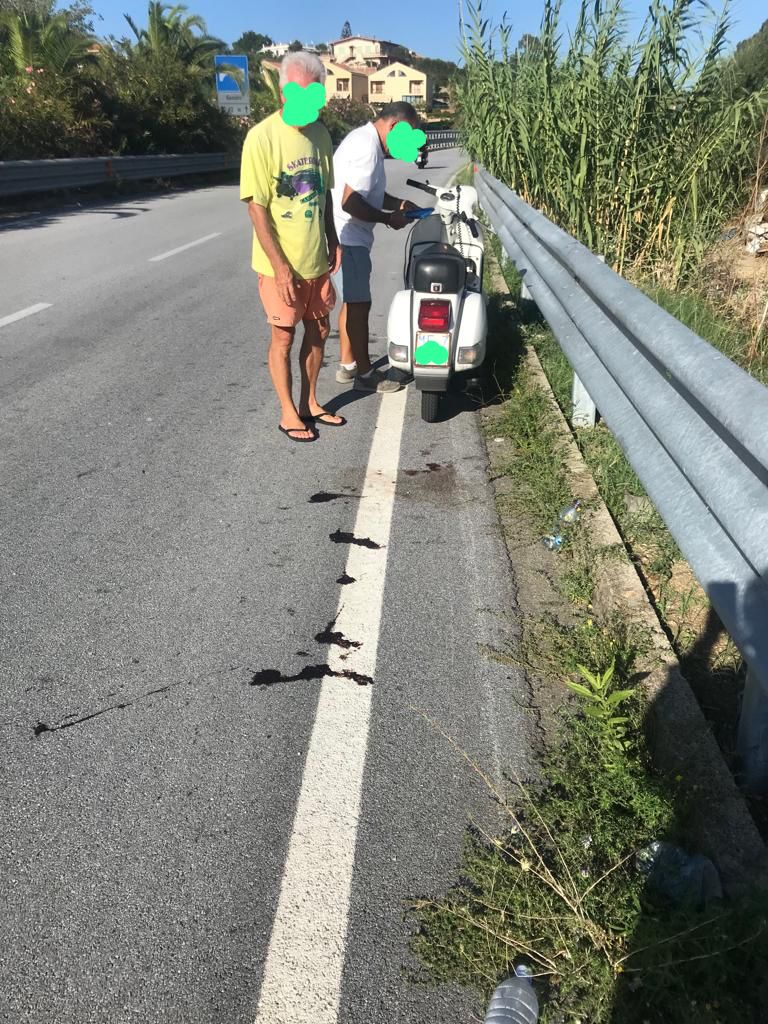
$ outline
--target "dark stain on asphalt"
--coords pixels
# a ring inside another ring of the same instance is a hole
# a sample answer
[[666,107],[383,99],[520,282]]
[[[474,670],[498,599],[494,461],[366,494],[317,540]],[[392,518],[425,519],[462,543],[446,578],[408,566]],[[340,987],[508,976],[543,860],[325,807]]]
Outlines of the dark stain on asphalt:
[[309,652],[308,652],[301,650],[296,652],[297,657],[310,657]]
[[348,585],[356,582],[356,579],[344,572],[337,580],[336,582],[341,585]]
[[181,684],[168,684],[168,685],[148,691],[135,697],[134,699],[120,703],[112,704],[83,716],[76,718],[72,715],[68,715],[57,723],[51,724],[39,721],[33,730],[36,737],[44,733],[61,731],[92,720],[113,711],[126,709],[152,696],[163,694]]
[[309,503],[325,503],[343,498],[348,498],[353,496],[351,495],[341,493],[320,491],[310,496]]
[[338,530],[336,532],[329,535],[331,541],[338,544],[347,544],[359,546],[374,550],[380,550],[382,546],[368,538],[357,538],[352,533]]
[[427,464],[427,469],[421,470],[404,470],[404,474],[408,476],[415,476],[427,473],[431,473],[438,472],[446,468],[446,467],[441,464],[431,462]]
[[[155,696],[164,695],[183,686],[190,686],[201,681],[215,678],[228,670],[217,669],[198,676],[181,680],[137,694],[121,702],[107,705],[87,714],[75,718],[76,713],[67,715],[53,724],[39,721],[33,730],[35,736],[39,736],[45,733],[55,733],[90,721],[111,712],[130,708]],[[237,672],[242,666],[231,664],[228,671]]]
[[351,648],[359,648],[363,645],[361,642],[349,640],[339,631],[334,631],[333,628],[336,623],[336,619],[330,621],[323,631],[316,634],[315,641],[320,644],[331,646],[331,645],[338,646],[347,650]]
[[349,670],[339,671],[333,670],[328,664],[306,665],[300,672],[294,675],[284,675],[275,669],[264,669],[254,674],[250,682],[250,686],[257,686],[263,688],[286,682],[319,680],[325,677],[343,678],[351,680],[362,686],[370,685],[374,682],[372,677]]
[[95,467],[84,471],[79,472],[77,475],[77,480],[91,475],[97,471]]

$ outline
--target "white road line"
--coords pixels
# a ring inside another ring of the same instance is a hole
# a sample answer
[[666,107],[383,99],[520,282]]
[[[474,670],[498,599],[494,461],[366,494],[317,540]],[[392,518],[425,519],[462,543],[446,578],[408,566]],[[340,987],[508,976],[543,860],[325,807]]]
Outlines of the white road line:
[[35,314],[51,307],[51,303],[39,303],[0,319],[0,328]]
[[[350,678],[327,677],[323,678],[265,968],[256,1024],[333,1024],[337,1022],[360,803],[373,689]],[[406,400],[406,389],[399,394],[382,398],[354,531],[355,537],[372,539],[381,549],[351,546],[345,571],[358,582],[343,588],[335,629],[363,645],[346,652],[331,646],[328,663],[331,670],[374,677],[385,583],[387,557]]]
[[149,259],[149,262],[157,262],[161,261],[220,236],[222,232],[216,232],[159,255]]

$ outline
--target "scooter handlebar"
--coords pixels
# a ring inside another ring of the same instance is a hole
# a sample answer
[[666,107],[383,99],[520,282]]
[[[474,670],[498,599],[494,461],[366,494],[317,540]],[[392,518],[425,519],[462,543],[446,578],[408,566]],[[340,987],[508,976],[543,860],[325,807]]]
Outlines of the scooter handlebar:
[[406,184],[410,186],[421,190],[431,195],[436,196],[437,194],[437,189],[422,182],[417,181],[413,179],[407,179]]

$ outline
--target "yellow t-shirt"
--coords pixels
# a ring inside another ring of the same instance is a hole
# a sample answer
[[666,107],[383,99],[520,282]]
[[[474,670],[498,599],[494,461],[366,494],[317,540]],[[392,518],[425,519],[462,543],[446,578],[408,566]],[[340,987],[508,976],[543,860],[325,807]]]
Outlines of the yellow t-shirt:
[[[309,280],[322,276],[328,271],[328,254],[324,223],[326,193],[333,185],[332,141],[326,127],[316,122],[300,130],[285,124],[279,111],[266,118],[250,130],[244,142],[241,163],[240,198],[246,202],[252,200],[268,210],[273,229],[285,256],[297,276]],[[273,277],[275,272],[253,231],[252,268],[258,273]]]

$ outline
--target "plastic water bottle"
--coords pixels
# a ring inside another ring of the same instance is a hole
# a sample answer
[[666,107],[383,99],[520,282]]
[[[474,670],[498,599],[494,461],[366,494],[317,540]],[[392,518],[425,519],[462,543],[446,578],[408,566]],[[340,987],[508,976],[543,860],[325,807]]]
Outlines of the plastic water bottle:
[[485,1017],[485,1024],[537,1024],[539,1013],[539,1003],[530,977],[530,973],[525,967],[516,968],[515,976],[507,978],[497,986],[491,998]]
[[581,499],[577,499],[559,514],[559,522],[573,523],[578,521],[580,515],[579,510],[581,503]]
[[580,516],[579,510],[581,503],[581,499],[577,499],[570,505],[561,511],[557,524],[549,535],[544,536],[542,539],[543,544],[550,550],[559,550],[563,543],[563,537],[559,524],[564,523],[571,524],[577,522]]

